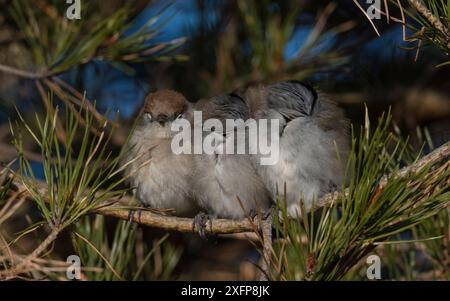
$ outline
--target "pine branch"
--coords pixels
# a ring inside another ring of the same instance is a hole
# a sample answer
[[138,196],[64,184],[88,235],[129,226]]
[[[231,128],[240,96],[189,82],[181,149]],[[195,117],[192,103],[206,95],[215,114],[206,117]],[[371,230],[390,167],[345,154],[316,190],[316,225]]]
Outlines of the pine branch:
[[[142,225],[153,227],[169,231],[188,232],[193,232],[193,219],[164,215],[146,211],[138,212],[124,208],[120,203],[128,203],[133,200],[126,196],[119,200],[112,200],[113,205],[103,207],[96,209],[94,213],[112,217],[124,220],[130,219],[131,216],[134,221]],[[412,164],[401,169],[397,173],[384,176],[379,184],[380,188],[384,187],[391,177],[405,177],[418,172],[426,166],[431,166],[439,163],[445,161],[444,165],[450,166],[450,141],[449,141],[429,154]],[[209,226],[205,229],[206,233],[213,234],[226,234],[248,232],[255,232],[255,224],[249,219],[236,220],[224,219],[214,219]],[[319,200],[314,208],[315,210],[332,205],[341,197],[342,193],[334,192],[324,196]],[[16,179],[13,179],[13,186],[15,191],[26,191],[25,185]],[[47,195],[47,185],[41,182],[37,184],[42,195]],[[349,191],[342,192],[346,195]],[[14,177],[11,173],[8,177]],[[447,201],[450,205],[450,200]]]
[[433,14],[430,10],[428,10],[424,3],[420,0],[408,0],[409,3],[424,17],[428,20],[433,27],[446,37],[448,44],[447,43],[447,47],[450,51],[450,36],[449,29],[443,25],[439,18],[434,15]]
[[[414,174],[418,172],[426,166],[431,166],[440,162],[445,159],[448,161],[444,164],[450,165],[450,141],[449,141],[422,158],[416,162],[399,170],[396,174],[385,175],[380,181],[379,185],[379,189],[382,189],[388,182],[390,178],[395,176],[400,177],[406,177],[409,175]],[[329,206],[336,202],[342,193],[342,192],[336,192],[332,193],[328,193],[320,199],[319,199],[314,208],[317,209]],[[342,194],[347,195],[348,194],[348,190],[345,190]]]
[[0,279],[7,278],[5,279],[12,278],[24,272],[30,264],[44,252],[47,248],[58,236],[62,229],[58,226],[54,226],[51,232],[42,243],[40,243],[38,247],[29,255],[24,258],[18,265],[10,269],[0,270]]
[[56,73],[46,71],[42,72],[34,72],[22,70],[17,68],[0,64],[0,72],[2,72],[24,78],[31,79],[41,79],[50,77],[56,75]]

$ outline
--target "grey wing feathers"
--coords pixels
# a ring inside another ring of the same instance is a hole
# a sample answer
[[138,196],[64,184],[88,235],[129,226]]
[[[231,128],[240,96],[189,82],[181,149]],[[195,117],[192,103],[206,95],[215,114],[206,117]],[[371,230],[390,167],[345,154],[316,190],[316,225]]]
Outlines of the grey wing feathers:
[[201,109],[204,115],[204,119],[212,118],[216,118],[222,121],[225,121],[225,119],[247,119],[249,114],[247,106],[242,98],[235,94],[224,94],[217,96],[213,97],[210,99],[202,102],[200,110]]
[[268,99],[268,108],[278,111],[288,121],[301,116],[310,116],[314,114],[318,105],[318,98],[317,94],[313,88],[306,84],[298,81],[287,81],[270,85],[267,87]]

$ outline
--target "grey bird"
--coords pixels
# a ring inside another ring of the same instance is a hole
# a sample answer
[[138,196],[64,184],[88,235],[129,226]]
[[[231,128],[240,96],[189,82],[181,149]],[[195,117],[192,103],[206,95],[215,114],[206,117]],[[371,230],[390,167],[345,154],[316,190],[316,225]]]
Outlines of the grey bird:
[[168,209],[174,209],[177,216],[193,216],[197,210],[192,197],[192,182],[193,161],[191,155],[183,154],[175,155],[171,148],[171,142],[174,134],[171,130],[171,125],[176,119],[181,118],[188,114],[191,106],[182,94],[169,90],[161,90],[146,96],[143,113],[139,116],[139,121],[129,141],[130,149],[124,162],[132,162],[126,167],[126,172],[130,177],[130,183],[134,190],[134,194],[144,206],[153,208]]
[[344,170],[349,151],[348,130],[348,125],[341,110],[324,96],[318,94],[312,87],[297,81],[287,81],[265,86],[260,86],[247,89],[243,95],[249,109],[251,117],[257,119],[268,119],[269,121],[278,120],[280,125],[278,133],[269,133],[267,139],[271,141],[271,135],[278,135],[279,141],[279,154],[278,161],[272,165],[261,165],[259,161],[260,153],[252,156],[254,165],[274,199],[278,196],[286,199],[288,216],[298,217],[302,214],[300,202],[302,202],[307,212],[313,207],[313,202],[325,194],[340,187],[344,182]]
[[[201,110],[204,122],[208,119],[217,119],[222,123],[223,131],[211,128],[205,135],[213,134],[218,137],[216,147],[212,154],[194,155],[196,174],[194,184],[196,194],[195,198],[200,206],[212,217],[238,219],[258,212],[262,212],[270,206],[270,194],[252,164],[248,153],[237,154],[237,133],[239,129],[235,127],[227,129],[225,124],[227,119],[235,120],[239,119],[246,120],[248,116],[248,110],[244,101],[239,96],[231,94],[225,94],[206,100],[201,100],[195,104],[195,110]],[[234,148],[233,153],[222,153],[218,151],[225,143],[228,151]]]

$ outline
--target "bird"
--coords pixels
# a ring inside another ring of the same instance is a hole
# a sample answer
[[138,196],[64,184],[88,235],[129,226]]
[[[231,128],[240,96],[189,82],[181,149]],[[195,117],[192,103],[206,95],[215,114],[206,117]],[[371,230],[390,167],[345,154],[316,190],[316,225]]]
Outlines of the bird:
[[279,145],[278,160],[273,164],[264,165],[260,164],[261,154],[257,152],[251,157],[254,166],[267,188],[271,193],[272,200],[285,199],[287,214],[291,217],[301,217],[305,210],[310,211],[315,201],[325,194],[339,188],[345,181],[345,167],[349,151],[348,124],[341,110],[323,94],[319,93],[309,85],[299,81],[284,81],[265,86],[261,85],[250,87],[240,94],[245,101],[251,118],[258,120],[268,120],[269,124],[275,120],[280,124],[277,132],[268,132],[266,139],[273,140],[278,139]]
[[[213,144],[213,151],[209,154],[204,152],[194,156],[195,168],[194,189],[199,207],[206,211],[207,220],[212,217],[219,218],[240,219],[263,211],[270,207],[270,192],[266,189],[262,180],[256,171],[247,152],[237,153],[237,135],[241,127],[226,128],[226,120],[244,120],[248,119],[248,109],[243,99],[235,94],[222,94],[208,99],[203,99],[197,102],[194,108],[202,113],[203,125],[207,124],[207,120],[216,120],[216,125],[208,129],[203,128],[204,136],[213,135],[216,139]],[[199,226],[205,226],[205,216],[202,211],[197,217]],[[225,147],[226,151],[221,151],[221,147]]]
[[125,158],[127,166],[125,171],[129,178],[134,194],[143,206],[161,209],[174,209],[176,215],[190,217],[195,215],[198,210],[192,197],[192,185],[191,181],[194,163],[191,154],[176,154],[172,151],[171,144],[174,133],[171,129],[172,123],[187,116],[193,107],[182,94],[172,90],[160,90],[149,94],[145,98],[143,111],[140,115],[135,129],[131,135],[128,143],[129,149]]

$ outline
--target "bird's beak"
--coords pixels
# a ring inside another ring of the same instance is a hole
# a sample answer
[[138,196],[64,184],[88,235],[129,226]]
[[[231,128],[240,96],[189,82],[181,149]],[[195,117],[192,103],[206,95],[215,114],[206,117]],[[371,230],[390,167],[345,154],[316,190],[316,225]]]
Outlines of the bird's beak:
[[156,121],[161,125],[164,125],[168,120],[169,122],[169,117],[166,115],[159,115],[156,117]]

